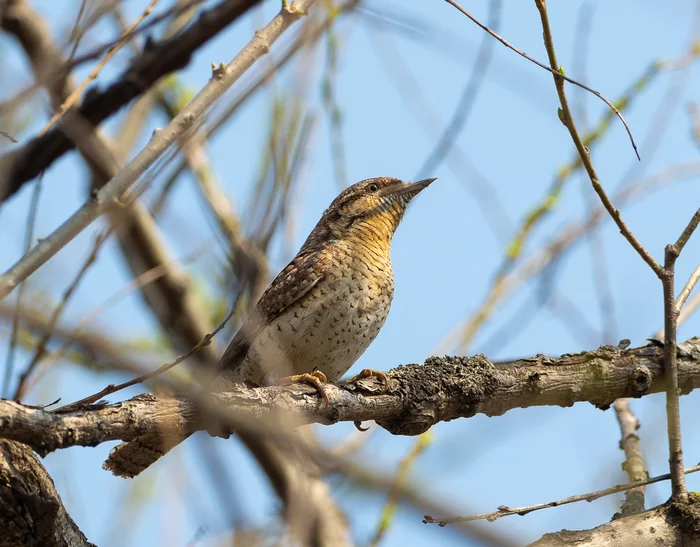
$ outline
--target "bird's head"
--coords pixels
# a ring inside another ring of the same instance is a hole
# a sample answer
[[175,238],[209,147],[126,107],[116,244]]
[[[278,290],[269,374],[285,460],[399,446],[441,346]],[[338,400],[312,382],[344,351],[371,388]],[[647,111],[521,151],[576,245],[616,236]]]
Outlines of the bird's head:
[[339,194],[324,213],[321,219],[309,238],[306,246],[330,239],[337,240],[360,238],[389,242],[400,222],[410,201],[419,193],[436,179],[430,178],[415,182],[404,182],[396,178],[388,177],[378,177],[364,180],[352,185]]

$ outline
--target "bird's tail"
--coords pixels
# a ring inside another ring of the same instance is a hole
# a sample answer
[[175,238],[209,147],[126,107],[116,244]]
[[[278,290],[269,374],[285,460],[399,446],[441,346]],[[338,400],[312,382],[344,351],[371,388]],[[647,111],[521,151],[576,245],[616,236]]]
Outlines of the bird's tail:
[[105,470],[111,471],[114,475],[125,478],[132,478],[139,474],[158,460],[179,444],[189,437],[192,433],[184,435],[164,435],[157,432],[139,437],[129,442],[123,442],[113,448],[103,466]]

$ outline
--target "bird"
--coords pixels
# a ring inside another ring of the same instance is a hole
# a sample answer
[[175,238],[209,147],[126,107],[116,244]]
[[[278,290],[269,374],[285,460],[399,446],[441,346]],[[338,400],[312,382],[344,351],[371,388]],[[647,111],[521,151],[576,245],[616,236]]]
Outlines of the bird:
[[[235,335],[220,359],[212,390],[224,391],[234,383],[262,386],[277,384],[306,383],[313,385],[328,406],[328,400],[323,384],[341,379],[375,339],[387,319],[394,293],[394,279],[391,260],[391,242],[411,200],[436,179],[430,178],[408,183],[393,177],[379,177],[359,181],[340,193],[325,211],[296,256],[276,277],[261,296],[254,309]],[[103,467],[118,476],[133,477],[148,467],[184,439],[151,434],[119,445],[113,449]],[[376,375],[383,383],[388,380],[385,373],[371,369],[364,369],[349,382]]]

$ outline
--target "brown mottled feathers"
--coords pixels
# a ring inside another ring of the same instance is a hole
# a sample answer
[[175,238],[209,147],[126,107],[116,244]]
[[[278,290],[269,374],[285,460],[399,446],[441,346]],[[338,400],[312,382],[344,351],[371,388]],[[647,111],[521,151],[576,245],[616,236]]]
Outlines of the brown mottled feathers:
[[243,361],[252,343],[265,326],[278,317],[288,308],[306,296],[310,290],[323,280],[324,267],[327,262],[325,256],[325,248],[314,250],[310,249],[302,250],[278,275],[263,294],[257,304],[255,309],[240,328],[225,351],[219,363],[219,372],[226,370],[235,370]]

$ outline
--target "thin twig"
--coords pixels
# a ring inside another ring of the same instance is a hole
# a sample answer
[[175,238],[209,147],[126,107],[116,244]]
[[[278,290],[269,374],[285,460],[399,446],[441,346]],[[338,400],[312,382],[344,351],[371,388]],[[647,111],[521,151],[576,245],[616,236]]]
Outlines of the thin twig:
[[35,352],[33,357],[21,375],[16,389],[12,398],[14,400],[20,400],[24,398],[28,391],[26,382],[46,353],[48,343],[63,311],[85,275],[97,259],[98,254],[103,244],[109,235],[111,231],[104,231],[96,236],[90,252],[72,281],[64,292],[60,301],[53,310],[48,321],[48,328],[43,334],[36,346]]
[[[123,287],[98,306],[78,323],[72,330],[72,335],[67,336],[60,347],[46,358],[33,375],[29,377],[31,371],[27,367],[26,376],[22,381],[23,390],[15,395],[14,400],[21,399],[32,387],[40,376],[55,362],[62,358],[70,347],[80,338],[83,328],[112,306],[119,302],[133,291],[140,290],[169,273],[171,264],[162,264],[143,272],[137,277],[131,280]],[[196,260],[200,255],[208,250],[209,242],[204,242],[197,250],[183,257],[181,261],[172,261],[179,263]],[[41,341],[47,340],[53,333],[56,323],[53,316],[48,327],[43,333]]]
[[[6,358],[3,384],[2,389],[3,397],[9,393],[10,385],[14,368],[14,359],[19,329],[19,318],[23,302],[24,291],[26,287],[25,282],[19,287],[13,318],[10,336],[10,340]],[[36,223],[37,213],[43,178],[43,171],[36,183],[32,194],[25,233],[24,251],[25,255],[31,247],[34,238],[34,234]]]
[[0,135],[9,140],[13,143],[18,143],[18,140],[9,133],[5,131],[1,130],[0,131]]
[[306,13],[315,0],[300,0],[283,8],[266,27],[258,31],[241,51],[227,66],[222,65],[214,71],[211,79],[183,110],[164,128],[155,132],[148,145],[112,179],[89,199],[83,206],[50,235],[0,277],[0,299],[4,298],[23,280],[29,276],[107,210],[119,205],[119,199],[154,162],[179,139],[192,125],[219,97],[233,83],[262,56],[268,52],[271,46],[284,31]]
[[691,219],[686,227],[679,237],[675,244],[673,245],[672,252],[674,254],[678,257],[682,251],[684,247],[694,232],[700,224],[700,209],[698,209]]
[[695,286],[700,280],[700,264],[692,273],[689,278],[676,300],[675,305],[676,313],[680,314],[687,299],[692,292]]
[[[602,205],[585,218],[557,231],[557,235],[544,245],[541,251],[537,252],[505,278],[493,283],[490,289],[488,298],[480,305],[476,314],[453,328],[437,345],[430,353],[437,354],[444,353],[456,344],[457,337],[464,331],[465,340],[462,346],[466,347],[473,339],[479,329],[494,310],[496,305],[510,295],[514,294],[515,290],[554,261],[559,259],[577,244],[585,234],[594,229],[608,216]],[[627,205],[671,182],[700,175],[700,161],[692,161],[666,169],[637,181],[628,184],[616,193],[613,200],[620,205]],[[681,320],[687,319],[686,308],[683,312]],[[654,336],[659,339],[663,338],[663,331]],[[700,306],[700,299],[695,305]]]
[[[644,480],[626,484],[614,486],[610,488],[580,495],[573,496],[550,502],[517,508],[511,508],[507,506],[501,506],[495,511],[488,513],[469,516],[448,518],[436,518],[426,515],[423,523],[434,523],[444,526],[450,524],[480,520],[487,520],[491,522],[505,516],[516,515],[522,516],[531,512],[552,507],[556,507],[581,501],[594,501],[602,497],[626,491],[632,489],[671,479],[671,474],[665,474]],[[686,469],[683,473],[688,474],[700,471],[700,464]]]
[[[209,333],[196,345],[188,351],[184,353],[174,360],[161,366],[155,370],[138,376],[128,381],[116,385],[110,384],[100,391],[92,395],[58,409],[56,411],[66,411],[66,409],[78,408],[82,406],[94,403],[106,396],[135,385],[142,383],[171,369],[184,361],[204,347],[209,345],[216,334],[222,330],[235,312],[238,302],[237,298],[230,311],[220,324],[210,333]],[[243,291],[239,291],[239,296]]]
[[379,525],[372,539],[369,544],[370,547],[376,547],[380,542],[383,537],[390,526],[397,509],[399,498],[398,491],[406,482],[411,467],[425,450],[433,442],[433,435],[430,430],[418,437],[412,448],[399,463],[398,469],[395,478],[395,487],[389,491],[387,502],[383,509]]
[[593,94],[604,102],[615,114],[622,122],[626,130],[636,155],[639,160],[641,159],[635,142],[630,129],[620,111],[607,99],[599,92],[579,82],[564,75],[558,64],[551,68],[531,57],[511,44],[478,20],[462,7],[455,0],[444,0],[448,3],[461,12],[481,28],[500,42],[505,46],[536,65],[550,72],[554,75]]
[[594,189],[598,195],[605,208],[614,220],[622,234],[643,259],[652,269],[657,276],[661,277],[663,268],[649,252],[642,245],[623,220],[618,209],[614,206],[600,182],[591,160],[590,154],[579,135],[569,107],[563,82],[567,78],[559,72],[559,66],[557,61],[545,0],[534,0],[541,17],[545,45],[548,55],[557,92],[561,106],[561,120],[567,128],[576,147],[582,162],[588,174]]
[[[82,93],[93,80],[95,80],[101,71],[127,41],[126,34],[119,39],[116,44],[109,48],[103,59],[93,69],[87,77],[71,94],[60,106],[44,127],[37,135],[42,136],[52,128],[78,100]],[[152,11],[159,0],[152,0],[147,7],[128,29],[127,33],[132,32]]]

